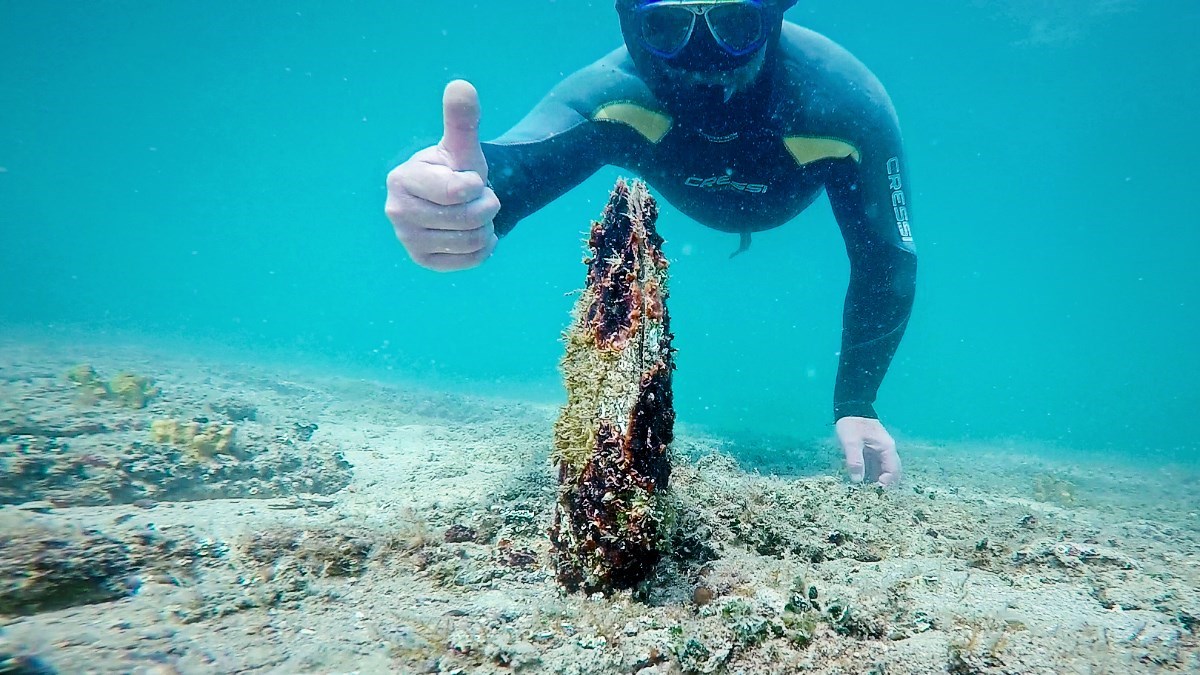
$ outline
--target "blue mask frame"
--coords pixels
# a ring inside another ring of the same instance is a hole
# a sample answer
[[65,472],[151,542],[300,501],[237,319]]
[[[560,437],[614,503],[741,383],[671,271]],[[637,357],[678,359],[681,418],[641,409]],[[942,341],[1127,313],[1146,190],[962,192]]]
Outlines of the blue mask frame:
[[661,58],[669,59],[679,55],[693,38],[699,18],[704,18],[710,33],[720,47],[731,56],[738,57],[755,52],[765,44],[768,38],[766,3],[761,0],[669,0],[636,6],[631,13],[637,24],[639,42],[650,53]]

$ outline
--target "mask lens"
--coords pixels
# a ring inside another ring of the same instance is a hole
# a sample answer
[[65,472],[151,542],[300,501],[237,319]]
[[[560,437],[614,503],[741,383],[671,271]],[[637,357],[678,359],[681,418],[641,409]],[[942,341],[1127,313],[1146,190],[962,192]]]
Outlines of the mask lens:
[[682,50],[690,38],[694,25],[696,14],[686,7],[658,6],[650,5],[641,12],[641,36],[645,45],[660,56],[673,56]]
[[741,55],[759,48],[764,35],[762,7],[747,3],[723,3],[711,7],[707,13],[708,24],[714,36],[723,47],[734,55]]

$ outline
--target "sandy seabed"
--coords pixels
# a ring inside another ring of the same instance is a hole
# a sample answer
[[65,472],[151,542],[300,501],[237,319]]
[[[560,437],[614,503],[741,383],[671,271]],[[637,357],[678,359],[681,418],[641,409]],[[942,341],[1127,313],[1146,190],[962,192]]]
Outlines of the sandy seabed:
[[[675,507],[667,556],[646,588],[608,597],[565,594],[556,584],[546,535],[557,490],[549,456],[555,407],[198,359],[132,347],[69,347],[6,341],[0,354],[0,673],[944,673],[1200,673],[1200,471],[1148,461],[1143,468],[1074,461],[1024,445],[955,445],[902,441],[906,481],[893,491],[850,485],[840,477],[833,447],[774,438],[729,440],[679,429],[671,488]],[[154,378],[158,392],[143,409],[81,390],[65,374],[85,362],[104,379],[126,371]],[[202,429],[234,427],[233,444],[219,451],[154,435],[155,420]]]

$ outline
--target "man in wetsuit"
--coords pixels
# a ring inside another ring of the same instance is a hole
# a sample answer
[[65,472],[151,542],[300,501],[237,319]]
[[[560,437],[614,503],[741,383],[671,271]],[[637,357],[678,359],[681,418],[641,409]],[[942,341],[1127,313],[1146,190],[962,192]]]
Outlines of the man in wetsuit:
[[875,415],[875,396],[908,322],[914,297],[916,260],[909,222],[910,193],[896,114],[883,87],[864,65],[826,37],[783,20],[783,12],[797,0],[616,0],[625,45],[565,79],[522,121],[494,142],[478,142],[479,107],[476,89],[462,80],[448,84],[444,96],[444,136],[438,145],[425,149],[389,173],[386,212],[412,259],[424,267],[444,271],[476,267],[492,254],[499,236],[607,164],[635,171],[672,205],[705,226],[740,235],[739,253],[749,246],[751,233],[777,227],[794,218],[826,190],[845,242],[851,267],[834,401],[835,427],[852,480],[897,483],[902,470],[894,441]]

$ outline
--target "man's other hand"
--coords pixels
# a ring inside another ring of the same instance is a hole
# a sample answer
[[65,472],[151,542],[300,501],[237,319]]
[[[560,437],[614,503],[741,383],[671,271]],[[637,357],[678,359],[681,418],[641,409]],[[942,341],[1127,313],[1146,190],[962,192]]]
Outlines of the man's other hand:
[[417,264],[436,271],[452,271],[476,267],[490,256],[497,242],[492,221],[500,208],[498,199],[488,184],[488,168],[479,139],[480,106],[476,89],[467,81],[457,80],[447,84],[443,99],[444,134],[439,144],[421,151],[388,173],[385,212],[393,225],[396,235]]
[[846,467],[852,481],[861,483],[865,478],[884,486],[892,486],[898,483],[901,477],[901,461],[896,449],[896,443],[878,419],[850,416],[839,419],[836,424],[836,432],[845,456]]

